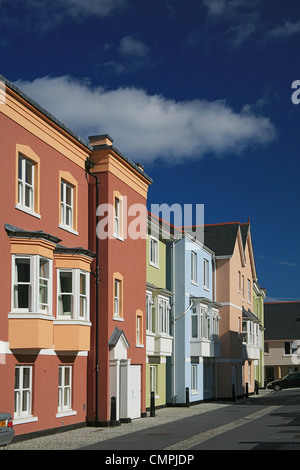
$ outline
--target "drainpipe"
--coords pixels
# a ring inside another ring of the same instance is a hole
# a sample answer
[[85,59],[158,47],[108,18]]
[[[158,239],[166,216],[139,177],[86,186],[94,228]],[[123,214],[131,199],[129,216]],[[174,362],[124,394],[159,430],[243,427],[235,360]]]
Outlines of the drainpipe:
[[[96,282],[96,289],[95,300],[96,304],[95,309],[95,371],[96,375],[95,382],[95,423],[99,422],[98,421],[98,376],[99,372],[98,355],[98,339],[99,321],[98,317],[99,307],[98,308],[99,300],[99,280],[99,243],[98,238],[96,233],[96,269],[94,273],[91,273],[95,276]],[[96,181],[96,212],[99,204],[99,191],[100,181],[98,177],[89,171],[94,167],[93,162],[88,158],[85,163],[85,167],[87,172],[90,176],[94,177]],[[96,216],[96,228],[97,226],[97,214]]]

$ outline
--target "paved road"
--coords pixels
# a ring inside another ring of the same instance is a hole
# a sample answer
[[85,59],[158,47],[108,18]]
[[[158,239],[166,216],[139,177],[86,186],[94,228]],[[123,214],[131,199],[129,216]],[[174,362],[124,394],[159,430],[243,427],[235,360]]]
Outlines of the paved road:
[[[205,403],[187,408],[166,408],[156,411],[156,417],[133,420],[131,424],[123,424],[116,428],[84,428],[44,437],[13,443],[9,446],[9,450],[103,450],[102,458],[114,459],[126,454],[130,458],[136,456],[141,456],[141,451],[148,451],[149,458],[154,454],[154,459],[161,455],[178,455],[178,451],[186,455],[197,455],[197,450],[252,450],[256,449],[279,450],[291,449],[300,451],[300,389],[278,392],[260,391],[259,395],[250,397],[236,402],[216,403]],[[174,462],[164,462],[175,465],[182,463]],[[128,463],[135,467],[134,461]],[[112,461],[107,463],[125,463]]]
[[230,405],[209,411],[204,414],[191,416],[184,419],[136,432],[84,447],[84,450],[103,450],[112,451],[119,450],[128,451],[143,450],[178,451],[217,450],[290,449],[300,450],[300,389],[288,391],[265,393],[263,397],[252,398]]

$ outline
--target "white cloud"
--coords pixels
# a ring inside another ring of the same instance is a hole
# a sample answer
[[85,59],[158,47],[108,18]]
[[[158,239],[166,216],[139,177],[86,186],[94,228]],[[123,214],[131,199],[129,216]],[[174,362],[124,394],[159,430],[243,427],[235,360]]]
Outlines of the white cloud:
[[149,49],[144,43],[131,37],[132,36],[126,36],[121,39],[119,49],[121,54],[125,57],[131,56],[140,57],[144,57],[148,55]]
[[216,15],[223,13],[226,4],[225,0],[203,0],[203,4],[205,5],[211,15]]
[[[155,66],[158,60],[151,60],[149,47],[141,41],[137,40],[130,36],[124,36],[120,41],[117,51],[119,58],[105,62],[99,64],[99,67],[104,67],[111,72],[119,74],[134,72],[142,68],[149,68]],[[103,51],[111,53],[113,47],[110,43],[103,46]]]
[[300,33],[300,21],[293,23],[289,21],[287,21],[282,25],[280,25],[268,32],[267,36],[270,38],[274,38],[287,37],[296,34]]
[[[61,24],[64,20],[70,18],[74,21],[80,22],[87,17],[92,16],[101,18],[122,11],[128,4],[128,0],[37,0],[12,0],[0,0],[0,7],[12,4],[17,13],[21,6],[22,10],[22,28],[24,25],[27,29],[41,32],[45,32],[56,27]],[[19,28],[20,16],[16,13],[9,16],[0,14],[0,23],[15,29]]]
[[94,15],[102,17],[106,16],[110,14],[114,11],[124,7],[128,0],[68,0],[56,0],[56,2],[66,8],[66,12],[72,16],[76,16],[81,14],[88,15]]
[[223,101],[209,102],[205,100],[178,101],[167,99],[160,95],[149,95],[143,89],[129,88],[119,88],[115,90],[106,90],[100,87],[92,88],[88,82],[75,80],[68,76],[55,77],[46,77],[38,78],[31,82],[19,81],[15,84],[85,140],[91,134],[108,133],[113,137],[115,146],[130,159],[150,164],[160,157],[169,164],[176,164],[183,161],[198,159],[209,153],[220,156],[230,153],[239,154],[248,147],[267,144],[277,137],[275,128],[268,118],[243,111],[238,113],[233,110]]

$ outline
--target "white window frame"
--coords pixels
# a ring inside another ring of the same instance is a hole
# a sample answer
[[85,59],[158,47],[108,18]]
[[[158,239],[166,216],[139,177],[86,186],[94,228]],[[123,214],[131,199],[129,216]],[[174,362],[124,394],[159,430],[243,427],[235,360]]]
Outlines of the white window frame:
[[245,289],[244,280],[244,275],[242,275],[242,300],[244,300],[244,287]]
[[[27,211],[34,212],[35,179],[35,169],[34,171],[35,162],[32,162],[31,160],[19,153],[18,158],[18,206],[25,209]],[[31,171],[31,184],[26,179],[26,168],[27,164]],[[26,191],[30,192],[29,193],[29,205],[26,204]]]
[[203,264],[203,282],[204,288],[208,290],[210,289],[209,276],[209,260],[208,260],[205,258],[204,257]]
[[146,330],[150,332],[153,332],[153,323],[152,312],[153,302],[152,293],[150,292],[146,292]]
[[[72,411],[72,381],[73,367],[69,365],[60,365],[59,368],[58,392],[58,413],[63,413]],[[69,379],[69,383],[66,384],[66,371],[68,371]]]
[[196,393],[198,390],[198,369],[197,364],[191,364],[191,391],[192,393]]
[[170,310],[170,302],[168,298],[160,296],[158,296],[158,307],[157,311],[158,319],[157,323],[158,327],[158,333],[160,334],[164,334],[169,335],[170,333],[170,322],[169,318]]
[[[61,179],[61,202],[60,200],[61,208],[61,219],[60,223],[62,227],[67,227],[65,228],[70,229],[74,230],[74,186],[69,183],[63,179]],[[66,194],[67,196],[67,189],[70,189],[71,193],[71,204],[68,204]],[[69,213],[70,215],[70,221],[68,224],[67,218],[67,214]]]
[[191,251],[191,281],[193,284],[197,284],[197,254],[195,251]]
[[119,318],[121,318],[120,311],[121,293],[121,280],[115,278],[114,281],[114,317]]
[[208,309],[205,307],[201,307],[201,312],[202,330],[201,328],[202,334],[202,338],[209,339],[210,339],[210,317]]
[[238,292],[241,293],[241,271],[238,271]]
[[[191,313],[191,337],[195,339],[198,338],[199,338],[200,325],[199,308],[195,307],[193,307]],[[195,336],[193,332],[195,326]],[[195,325],[194,323],[195,321]]]
[[153,392],[155,393],[155,397],[157,397],[157,366],[151,364],[150,367],[150,393]]
[[[32,366],[24,365],[16,365],[15,370],[15,375],[19,370],[18,375],[19,375],[18,382],[18,387],[14,389],[14,398],[15,402],[14,409],[14,420],[31,417],[32,415]],[[28,387],[24,386],[24,373],[26,369],[29,370],[29,382]],[[26,407],[23,407],[24,403],[26,403]]]
[[248,278],[247,283],[247,296],[248,302],[250,305],[251,301],[251,282]]
[[149,262],[151,266],[153,266],[157,268],[159,268],[159,240],[152,236],[150,236],[149,243]]
[[114,227],[113,234],[114,232],[114,237],[120,240],[123,240],[123,198],[116,196],[114,196]]
[[[79,317],[80,319],[87,320],[89,315],[88,316],[89,295],[88,296],[89,290],[88,292],[89,284],[89,278],[88,273],[80,270],[79,275]],[[81,283],[81,278],[85,279],[85,292],[82,292],[81,289],[82,284]]]
[[142,346],[143,344],[142,337],[143,339],[142,330],[142,316],[137,314],[136,319],[136,345],[138,346]]
[[[12,254],[12,281],[11,304],[11,312],[16,313],[31,313],[48,315],[52,315],[52,309],[53,263],[51,259],[38,255],[34,255]],[[18,282],[16,278],[16,261],[19,259],[25,259],[29,260],[30,272],[30,281],[26,283]],[[28,299],[28,306],[23,308],[15,307],[15,286],[27,284],[29,292]],[[42,280],[47,283],[47,296],[48,300],[46,304],[44,304],[44,308],[41,308],[40,297],[39,298],[41,281]],[[42,278],[40,275],[40,260],[45,260],[48,264],[48,268],[49,278]]]
[[[61,268],[57,270],[57,319],[62,320],[89,321],[90,287],[90,276],[88,272],[83,270],[77,269],[61,269]],[[72,288],[70,292],[61,292],[60,279],[60,273],[64,273],[71,273],[72,279]],[[71,304],[71,311],[69,315],[60,313],[61,309],[60,304],[62,295],[68,295],[72,297]],[[86,280],[86,294],[82,297],[80,290],[80,279],[81,275],[84,275]],[[83,297],[85,300],[85,315],[81,316],[81,301]]]
[[219,338],[219,318],[220,320],[219,312],[216,310],[212,309],[212,314],[213,322],[212,333],[214,337],[215,340],[218,340]]

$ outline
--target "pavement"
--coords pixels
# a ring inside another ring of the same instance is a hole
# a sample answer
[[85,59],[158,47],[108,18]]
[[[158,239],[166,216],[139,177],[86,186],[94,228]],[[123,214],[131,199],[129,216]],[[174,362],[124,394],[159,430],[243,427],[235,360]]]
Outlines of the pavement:
[[123,435],[150,428],[204,413],[228,407],[233,407],[237,404],[252,401],[265,396],[269,396],[274,391],[266,390],[260,390],[258,395],[251,395],[247,398],[240,399],[235,402],[206,402],[188,407],[169,407],[156,409],[154,418],[149,416],[132,420],[131,423],[125,423],[115,427],[84,427],[72,430],[59,432],[54,434],[44,436],[25,440],[13,441],[6,450],[74,450]]

